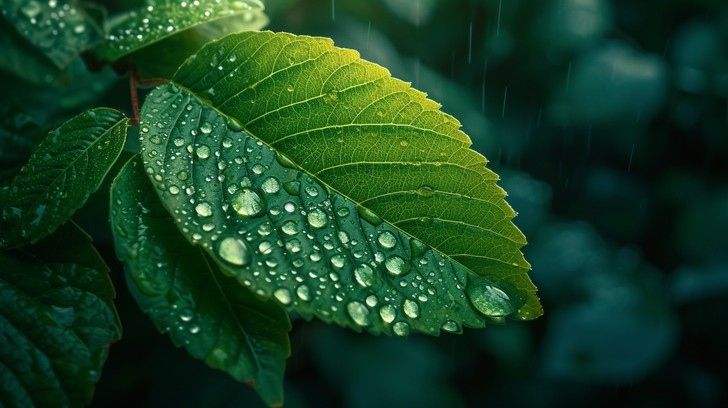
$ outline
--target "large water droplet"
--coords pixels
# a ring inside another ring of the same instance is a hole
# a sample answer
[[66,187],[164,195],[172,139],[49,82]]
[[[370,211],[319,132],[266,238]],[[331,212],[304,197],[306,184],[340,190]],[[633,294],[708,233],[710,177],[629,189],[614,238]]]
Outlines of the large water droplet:
[[261,197],[254,190],[247,188],[243,188],[232,198],[232,208],[240,215],[246,217],[252,217],[259,214],[262,210],[264,205]]
[[286,221],[282,226],[281,229],[283,233],[290,236],[295,234],[298,233],[298,228],[296,222],[292,220],[288,220],[290,221]]
[[196,152],[197,156],[201,159],[207,159],[210,155],[210,149],[208,146],[204,145],[200,145],[196,150]]
[[220,257],[228,263],[239,266],[243,266],[249,263],[250,257],[246,244],[238,238],[228,237],[221,241],[218,250]]
[[365,305],[357,301],[353,301],[347,304],[347,311],[350,316],[354,322],[358,325],[363,327],[369,325],[370,321],[369,316],[369,309]]
[[296,293],[299,298],[304,301],[308,301],[311,299],[309,287],[305,285],[301,285],[296,289]]
[[497,287],[491,285],[485,280],[481,278],[473,278],[471,277],[466,288],[466,292],[473,306],[484,315],[496,317],[510,315],[513,311],[513,307],[507,294]]
[[339,254],[335,254],[337,255],[332,256],[330,260],[331,264],[335,267],[338,268],[342,268],[345,264],[346,259],[343,255]]

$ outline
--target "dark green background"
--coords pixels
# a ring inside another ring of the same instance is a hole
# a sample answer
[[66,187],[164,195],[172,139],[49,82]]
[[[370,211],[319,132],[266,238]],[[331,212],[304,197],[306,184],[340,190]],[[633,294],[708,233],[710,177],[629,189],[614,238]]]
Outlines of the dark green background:
[[[268,0],[271,30],[332,36],[339,45],[355,49],[431,95],[462,122],[475,147],[489,158],[519,215],[516,221],[530,239],[525,251],[546,312],[540,320],[468,331],[462,336],[382,338],[356,334],[317,322],[295,321],[286,384],[288,407],[350,406],[357,407],[528,406],[719,406],[727,397],[728,366],[728,54],[728,3],[724,0],[473,0],[469,1],[405,0]],[[74,219],[89,231],[112,268],[125,337],[113,346],[94,400],[96,406],[260,406],[257,396],[246,387],[192,359],[159,334],[132,301],[123,281],[122,268],[114,256],[109,234],[106,189],[96,194]],[[3,118],[32,135],[36,129],[15,112],[25,111],[45,129],[86,108],[103,104],[130,113],[127,83],[108,68],[92,76],[70,73],[59,87],[32,87],[7,74],[0,75]],[[110,8],[118,10],[133,2],[116,1]]]

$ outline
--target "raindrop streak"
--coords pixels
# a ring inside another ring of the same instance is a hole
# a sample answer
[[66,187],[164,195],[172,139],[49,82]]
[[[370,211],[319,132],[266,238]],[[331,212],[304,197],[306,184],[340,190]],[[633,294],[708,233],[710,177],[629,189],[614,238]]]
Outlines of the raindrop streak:
[[507,100],[508,88],[509,87],[505,86],[504,91],[504,93],[502,105],[502,116],[500,117],[504,118],[505,114]]
[[468,64],[471,64],[472,60],[472,50],[473,30],[473,23],[471,20],[469,27],[468,49]]
[[502,4],[502,0],[499,0],[497,16],[496,33],[496,37],[500,36],[500,30],[501,16]]

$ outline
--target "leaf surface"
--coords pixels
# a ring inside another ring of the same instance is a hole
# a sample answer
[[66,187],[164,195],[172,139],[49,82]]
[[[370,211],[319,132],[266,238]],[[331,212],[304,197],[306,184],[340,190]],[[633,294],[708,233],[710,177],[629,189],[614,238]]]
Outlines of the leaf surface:
[[210,366],[225,371],[235,378],[252,385],[269,405],[281,405],[283,400],[283,378],[285,363],[290,351],[287,333],[291,328],[286,312],[272,300],[261,300],[230,277],[222,274],[214,262],[210,261],[201,249],[192,247],[180,233],[169,214],[162,206],[143,170],[142,163],[134,157],[125,166],[115,180],[112,187],[112,224],[118,256],[127,264],[127,280],[132,293],[142,310],[149,316],[160,331],[168,333],[175,344],[186,349],[193,357],[203,360]]
[[496,184],[498,176],[486,168],[486,158],[469,149],[470,140],[459,128],[459,121],[439,111],[439,105],[403,82],[392,78],[386,69],[360,59],[357,52],[333,47],[331,40],[270,32],[233,34],[204,47],[179,68],[171,83],[154,90],[143,106],[141,135],[144,164],[164,203],[187,238],[204,249],[243,284],[304,315],[369,332],[405,335],[412,329],[431,334],[460,330],[462,326],[483,327],[487,318],[502,320],[506,315],[527,320],[543,313],[527,272],[530,268],[519,249],[527,242],[511,220],[516,215],[504,200],[505,192]]
[[3,221],[0,233],[0,246],[16,245],[27,241],[34,242],[51,233],[71,217],[75,211],[83,205],[90,194],[97,190],[107,173],[122,151],[126,136],[127,120],[121,112],[106,108],[95,108],[72,118],[53,131],[35,148],[28,162],[13,180],[6,205],[3,209]]
[[9,407],[24,406],[52,407],[63,406],[83,406],[89,403],[108,352],[109,343],[119,339],[121,328],[112,302],[115,295],[108,274],[108,269],[92,246],[87,235],[73,224],[66,224],[53,235],[33,246],[17,250],[0,250],[0,356],[0,405]]

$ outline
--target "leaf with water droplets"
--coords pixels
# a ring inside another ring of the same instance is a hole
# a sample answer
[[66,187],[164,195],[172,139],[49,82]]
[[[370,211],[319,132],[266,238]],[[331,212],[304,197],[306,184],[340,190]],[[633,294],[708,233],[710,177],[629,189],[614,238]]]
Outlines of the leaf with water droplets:
[[118,111],[106,108],[96,108],[72,118],[53,131],[35,148],[28,162],[14,179],[11,185],[7,202],[3,209],[0,236],[0,246],[17,245],[24,242],[35,242],[51,233],[70,218],[76,210],[83,205],[91,193],[97,190],[107,173],[122,151],[126,137],[127,119]]
[[32,0],[1,0],[0,7],[3,18],[15,27],[18,33],[28,42],[41,52],[59,68],[64,68],[81,52],[93,44],[98,38],[98,30],[82,9],[78,7],[77,2],[64,0],[52,0],[48,1]]
[[[127,265],[127,282],[139,306],[152,320],[160,331],[168,333],[175,344],[184,348],[194,357],[202,360],[212,367],[223,370],[238,380],[251,384],[269,405],[281,405],[283,398],[282,386],[285,361],[290,352],[287,334],[291,327],[286,312],[271,300],[261,300],[253,293],[239,285],[233,278],[223,275],[199,248],[192,248],[183,237],[168,212],[164,209],[145,175],[140,161],[135,157],[125,165],[113,183],[111,193],[112,211],[111,219],[118,255]],[[242,243],[233,238],[221,241],[220,250],[234,264],[243,264],[247,256]]]
[[91,244],[87,235],[76,226],[69,223],[47,238],[32,246],[11,250],[0,250],[0,366],[0,406],[15,407],[35,406],[39,407],[84,406],[90,403],[95,384],[98,380],[108,352],[108,345],[120,337],[121,329],[113,304],[114,290],[108,275],[109,270]]
[[[392,78],[385,69],[360,59],[355,51],[334,48],[330,40],[270,32],[233,34],[206,46],[179,68],[171,83],[153,90],[143,106],[142,158],[162,200],[189,241],[200,246],[245,286],[303,315],[374,333],[406,335],[413,331],[436,334],[442,330],[458,332],[463,326],[483,327],[487,320],[501,321],[508,317],[531,320],[543,312],[527,273],[530,267],[519,250],[527,241],[511,221],[515,216],[484,157],[469,149],[470,141],[455,119],[441,112],[438,105],[405,83]],[[201,215],[194,209],[202,203],[212,211]],[[219,69],[208,69],[211,60],[219,61]]]
[[169,77],[182,62],[209,41],[231,33],[252,30],[259,30],[268,23],[261,0],[228,1],[210,0],[193,1],[147,0],[143,7],[112,19],[104,42],[99,45],[95,51],[96,56],[104,61],[114,61],[124,58],[130,59],[145,77]]

